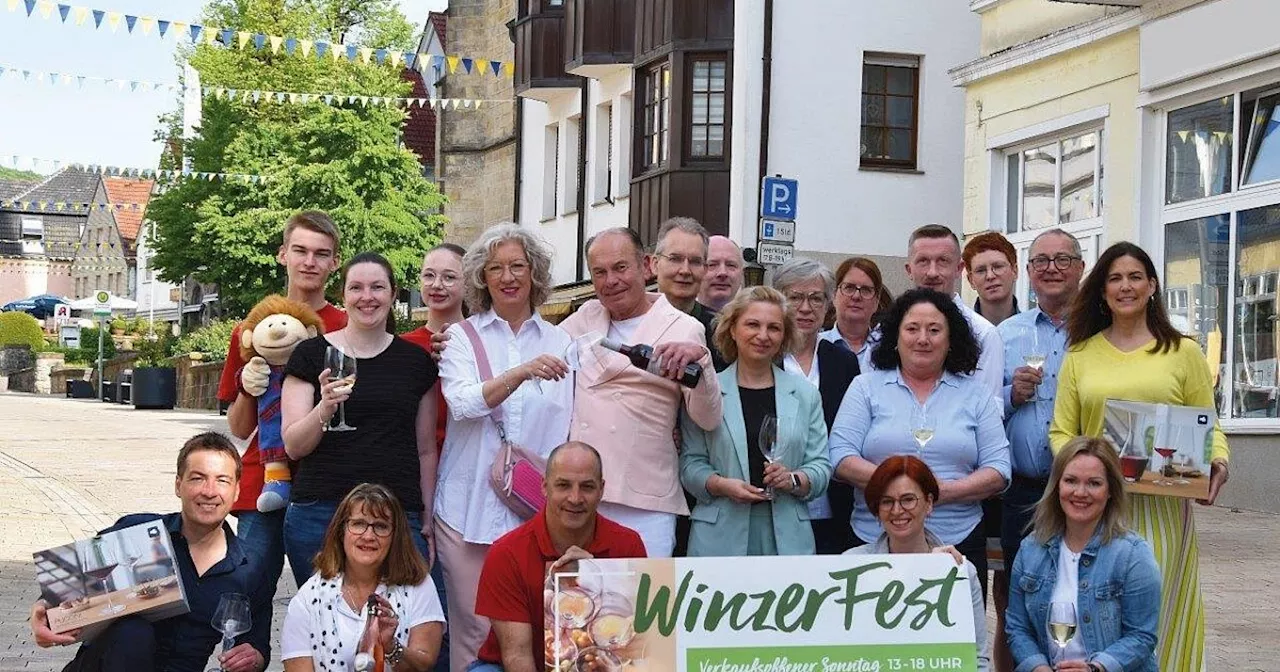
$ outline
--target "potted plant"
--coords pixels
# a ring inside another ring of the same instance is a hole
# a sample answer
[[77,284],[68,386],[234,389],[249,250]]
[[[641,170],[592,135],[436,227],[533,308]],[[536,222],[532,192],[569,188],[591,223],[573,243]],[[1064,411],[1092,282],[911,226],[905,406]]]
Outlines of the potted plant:
[[161,330],[153,336],[144,336],[140,338],[135,350],[138,356],[134,364],[131,382],[131,399],[136,409],[172,409],[176,404],[177,397],[176,378],[176,371],[170,359],[173,353],[174,339],[168,332]]
[[127,321],[122,317],[113,317],[110,322],[110,327],[113,335],[118,336],[124,335],[128,326]]
[[129,322],[129,327],[130,333],[139,336],[146,336],[150,331],[150,322],[145,318],[141,316],[138,316]]

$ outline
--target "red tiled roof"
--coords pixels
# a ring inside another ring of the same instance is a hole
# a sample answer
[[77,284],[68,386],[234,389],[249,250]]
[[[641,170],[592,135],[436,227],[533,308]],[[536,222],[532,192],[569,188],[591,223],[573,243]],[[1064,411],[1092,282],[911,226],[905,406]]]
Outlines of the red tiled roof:
[[442,49],[446,48],[446,43],[445,39],[446,33],[447,18],[446,14],[439,12],[429,12],[429,21],[432,25],[436,33]]
[[[418,156],[422,166],[434,165],[436,149],[436,112],[429,108],[409,107],[402,129],[404,144]],[[421,74],[415,70],[403,69],[401,78],[412,83],[412,91],[408,96],[418,98],[427,98],[432,96],[427,90]]]
[[152,180],[144,180],[114,177],[104,177],[103,181],[109,204],[141,204],[141,209],[123,208],[114,213],[120,236],[129,243],[135,243],[145,214],[145,208],[149,200],[154,184]]

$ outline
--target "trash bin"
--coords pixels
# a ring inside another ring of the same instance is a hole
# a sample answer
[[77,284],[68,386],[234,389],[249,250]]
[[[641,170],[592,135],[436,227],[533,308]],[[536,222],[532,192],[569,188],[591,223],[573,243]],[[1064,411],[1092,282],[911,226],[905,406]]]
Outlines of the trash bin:
[[118,403],[123,404],[127,404],[131,403],[132,374],[132,369],[125,369],[118,375],[116,384]]
[[116,389],[116,383],[109,381],[102,381],[101,386],[102,394],[101,401],[109,403],[115,402],[117,398]]

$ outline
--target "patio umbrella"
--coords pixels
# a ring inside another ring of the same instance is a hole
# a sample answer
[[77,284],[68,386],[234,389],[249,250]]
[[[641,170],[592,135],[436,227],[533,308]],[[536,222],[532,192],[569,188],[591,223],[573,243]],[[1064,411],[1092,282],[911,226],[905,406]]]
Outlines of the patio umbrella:
[[56,305],[70,302],[65,298],[50,294],[37,295],[5,304],[0,310],[26,312],[38,319],[44,319],[52,316]]

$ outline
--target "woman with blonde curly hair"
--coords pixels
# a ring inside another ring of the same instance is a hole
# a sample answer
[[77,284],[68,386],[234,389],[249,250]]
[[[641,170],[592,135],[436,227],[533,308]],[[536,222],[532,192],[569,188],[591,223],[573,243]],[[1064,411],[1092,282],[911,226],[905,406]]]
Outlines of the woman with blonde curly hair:
[[[490,469],[501,447],[501,437],[543,457],[568,438],[574,386],[568,365],[561,358],[571,340],[566,332],[542,319],[536,310],[551,294],[552,248],[530,229],[509,223],[489,227],[468,249],[462,260],[464,296],[472,315],[447,329],[449,339],[440,364],[442,388],[450,413],[435,495],[435,536],[443,572],[451,624],[450,643],[451,670],[460,672],[473,661],[490,628],[487,619],[473,615],[480,571],[491,544],[524,521],[498,497],[490,483]],[[486,363],[492,377],[481,375]]]
[[683,485],[698,501],[693,510],[688,552],[690,556],[797,555],[816,553],[806,502],[824,494],[832,471],[827,455],[827,433],[819,391],[798,374],[788,373],[774,363],[782,353],[790,351],[797,336],[784,295],[770,287],[753,287],[743,290],[721,311],[715,333],[716,346],[731,365],[718,375],[723,397],[722,421],[714,431],[703,430],[684,412],[681,419],[682,442],[680,473]]

